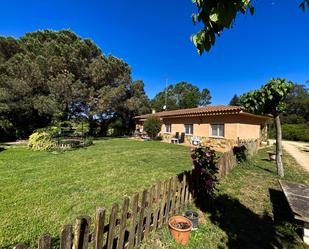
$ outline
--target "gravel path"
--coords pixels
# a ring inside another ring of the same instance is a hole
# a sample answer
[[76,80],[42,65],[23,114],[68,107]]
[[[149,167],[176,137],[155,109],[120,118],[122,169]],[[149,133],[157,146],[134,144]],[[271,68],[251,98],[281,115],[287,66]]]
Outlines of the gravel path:
[[302,166],[308,173],[309,171],[309,143],[304,142],[284,141],[283,142],[283,147],[290,155],[294,157],[298,164]]

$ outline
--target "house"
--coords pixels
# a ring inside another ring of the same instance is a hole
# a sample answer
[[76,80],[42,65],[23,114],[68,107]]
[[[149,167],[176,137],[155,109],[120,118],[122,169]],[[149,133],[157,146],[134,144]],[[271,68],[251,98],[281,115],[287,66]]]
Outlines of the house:
[[229,106],[219,105],[217,106],[212,106],[166,111],[143,115],[135,117],[136,121],[136,129],[142,131],[143,127],[143,122],[152,115],[158,116],[162,121],[162,128],[160,134],[165,142],[169,142],[178,134],[184,133],[184,143],[191,144],[195,139],[201,142],[206,146],[210,145],[214,147],[218,147],[225,148],[230,147],[241,140],[257,140],[261,141],[265,139],[267,132],[265,122],[271,117],[256,115],[246,112],[242,107],[236,106]]

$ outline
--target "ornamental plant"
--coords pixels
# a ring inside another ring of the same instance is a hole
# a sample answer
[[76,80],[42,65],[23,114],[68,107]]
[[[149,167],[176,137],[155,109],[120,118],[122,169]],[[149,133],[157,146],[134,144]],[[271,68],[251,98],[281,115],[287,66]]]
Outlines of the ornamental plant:
[[197,147],[199,148],[192,149],[192,152],[191,157],[193,162],[194,168],[194,169],[198,175],[200,186],[197,190],[199,193],[203,192],[202,195],[206,194],[209,197],[213,197],[216,186],[218,182],[217,173],[218,173],[218,169],[216,164],[217,158],[217,156],[214,150],[213,150],[208,147]]
[[143,127],[148,136],[153,139],[156,137],[161,130],[162,123],[159,117],[153,115],[147,119],[144,123]]

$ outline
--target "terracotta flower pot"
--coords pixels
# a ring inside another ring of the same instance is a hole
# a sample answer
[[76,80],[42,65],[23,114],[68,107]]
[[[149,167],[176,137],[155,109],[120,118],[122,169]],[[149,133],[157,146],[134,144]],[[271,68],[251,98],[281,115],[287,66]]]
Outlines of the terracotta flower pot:
[[183,245],[187,245],[189,241],[190,235],[192,228],[192,222],[188,219],[182,216],[174,216],[169,219],[168,223],[170,231],[173,237],[176,242]]

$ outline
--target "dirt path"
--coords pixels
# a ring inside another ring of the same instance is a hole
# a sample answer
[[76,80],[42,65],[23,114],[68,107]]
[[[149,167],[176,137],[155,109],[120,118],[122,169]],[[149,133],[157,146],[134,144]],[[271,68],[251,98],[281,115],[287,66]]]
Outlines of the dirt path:
[[304,142],[284,141],[283,142],[283,147],[290,155],[294,157],[298,164],[302,166],[308,173],[309,171],[309,143]]

